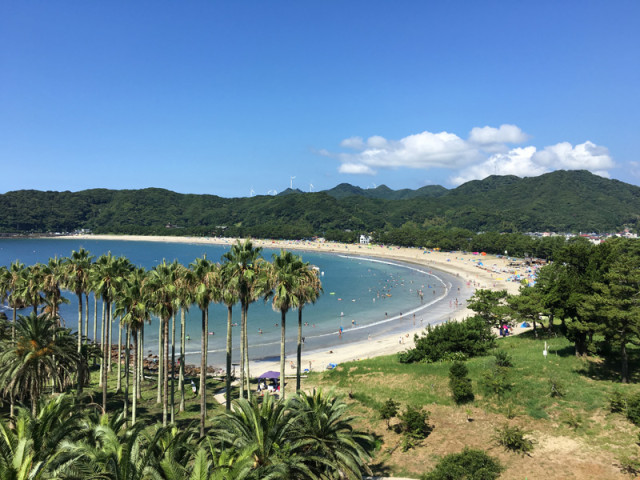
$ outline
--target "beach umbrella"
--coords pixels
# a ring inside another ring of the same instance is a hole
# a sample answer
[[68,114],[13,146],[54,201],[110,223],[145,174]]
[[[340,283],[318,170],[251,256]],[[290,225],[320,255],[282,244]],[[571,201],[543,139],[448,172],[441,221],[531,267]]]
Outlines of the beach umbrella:
[[279,378],[280,376],[280,372],[272,371],[267,371],[259,376],[258,379],[272,379]]

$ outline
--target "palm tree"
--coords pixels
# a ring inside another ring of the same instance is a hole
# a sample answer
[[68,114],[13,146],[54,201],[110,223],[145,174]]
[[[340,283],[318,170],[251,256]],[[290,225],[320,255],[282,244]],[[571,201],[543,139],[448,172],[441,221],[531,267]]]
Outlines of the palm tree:
[[275,400],[273,396],[267,395],[260,401],[256,396],[251,400],[241,398],[233,401],[233,408],[213,418],[213,436],[238,452],[249,452],[253,458],[252,471],[244,478],[316,478],[305,463],[306,459],[300,455],[301,449],[305,444],[304,440],[290,436],[296,430],[285,402]]
[[43,265],[39,263],[27,267],[20,272],[20,276],[18,280],[17,289],[19,292],[19,297],[24,303],[24,304],[32,307],[34,313],[38,314],[38,307],[42,304],[44,300],[41,294],[42,286],[42,277],[41,272]]
[[207,260],[206,257],[196,259],[191,265],[194,277],[195,286],[194,291],[194,297],[195,302],[201,310],[202,314],[201,362],[200,373],[200,436],[204,437],[204,429],[206,414],[206,376],[208,364],[207,360],[208,350],[208,333],[209,317],[208,310],[211,302],[216,302],[220,300],[220,291],[219,287],[220,281],[220,267]]
[[21,480],[23,479],[44,480],[52,478],[64,478],[65,469],[61,467],[61,447],[77,433],[80,422],[80,414],[73,398],[66,395],[62,395],[42,404],[36,417],[27,409],[20,407],[14,421],[15,425],[11,426],[9,421],[0,420],[0,478]]
[[[139,333],[144,323],[150,321],[150,306],[149,299],[142,287],[148,272],[143,268],[135,268],[127,277],[119,293],[116,304],[116,315],[120,317],[122,322],[133,337],[134,347],[133,374],[134,380],[133,385],[132,414],[132,425],[136,423],[137,409],[137,394],[140,389],[139,383],[140,379],[138,368],[140,361],[139,355],[141,354],[138,343]],[[130,352],[129,351],[129,340],[127,340],[125,358],[127,359],[125,365],[125,419],[128,402],[128,393],[129,379],[128,381]]]
[[127,429],[124,428],[124,420],[121,416],[112,421],[105,413],[98,422],[90,421],[86,424],[83,437],[72,443],[67,443],[63,449],[69,461],[75,463],[81,471],[89,472],[85,477],[109,480],[141,480],[161,478],[159,473],[158,458],[163,454],[158,448],[158,443],[167,430],[163,428],[156,428],[154,432],[147,433],[141,423]]
[[299,285],[302,278],[302,273],[305,266],[300,257],[282,249],[279,255],[274,254],[272,266],[270,269],[269,281],[271,289],[267,296],[273,298],[272,306],[275,311],[280,311],[281,315],[280,383],[280,395],[283,400],[285,397],[285,357],[286,353],[285,349],[286,335],[286,314],[292,308],[298,307],[299,303],[299,298],[295,295],[301,290]]
[[[65,260],[57,257],[49,259],[47,263],[40,266],[39,273],[39,282],[40,288],[44,296],[44,302],[47,306],[46,309],[52,316],[60,321],[58,313],[60,303],[68,303],[68,300],[61,296],[61,286],[66,283]],[[79,329],[78,334],[81,334]]]
[[46,314],[38,315],[32,312],[29,316],[19,316],[16,327],[16,339],[15,344],[4,341],[0,349],[0,386],[5,396],[9,397],[12,403],[16,399],[23,400],[28,398],[31,402],[32,413],[35,417],[37,403],[46,385],[51,382],[62,387],[68,383],[70,377],[75,373],[80,359],[75,347],[75,342],[68,330],[58,326],[55,318]]
[[164,259],[163,262],[155,266],[149,273],[144,285],[144,289],[148,293],[151,304],[151,309],[160,319],[162,323],[162,335],[164,348],[162,361],[163,367],[162,389],[163,405],[163,427],[167,426],[168,422],[168,410],[169,390],[168,379],[169,357],[168,353],[169,327],[169,320],[172,316],[174,312],[177,293],[176,282],[176,271]]
[[228,277],[229,287],[237,296],[241,304],[240,368],[241,372],[240,383],[240,397],[243,398],[246,384],[247,397],[250,397],[249,378],[247,319],[249,305],[262,295],[264,288],[261,277],[264,272],[260,257],[262,248],[258,247],[254,248],[251,241],[247,239],[243,244],[238,240],[231,248],[231,250],[223,255],[224,260],[228,262],[229,273]]
[[13,261],[7,271],[8,275],[7,284],[8,291],[7,297],[8,303],[11,308],[13,313],[12,318],[12,339],[15,339],[15,327],[17,319],[17,309],[24,307],[24,300],[21,295],[20,290],[20,283],[24,275],[25,265],[17,261]]
[[315,390],[310,394],[302,392],[292,398],[288,405],[295,430],[290,433],[291,438],[303,442],[302,454],[310,460],[312,471],[321,478],[362,478],[362,470],[368,470],[366,462],[373,450],[373,437],[366,433],[354,430],[352,426],[354,418],[346,414],[348,405],[337,397],[325,394],[320,390]]
[[301,387],[301,365],[302,361],[301,357],[302,351],[302,312],[305,305],[311,303],[315,303],[322,292],[322,288],[317,269],[309,266],[307,261],[301,271],[301,276],[295,296],[298,298],[298,324],[297,347],[296,380],[296,392],[299,392]]
[[239,450],[232,448],[223,449],[222,451],[215,447],[211,437],[205,437],[194,457],[193,463],[190,472],[189,480],[235,480],[239,479],[250,480],[251,476],[254,460],[250,449]]
[[225,263],[221,269],[222,283],[222,289],[221,296],[222,302],[227,306],[227,325],[226,348],[226,409],[230,410],[231,406],[232,356],[232,329],[233,307],[238,301],[238,297],[234,291],[230,279],[233,270],[229,267],[230,263]]
[[[89,276],[92,260],[94,257],[90,255],[88,251],[81,247],[79,251],[73,250],[70,258],[66,259],[66,281],[64,286],[75,293],[78,298],[78,343],[77,347],[79,353],[81,349],[83,335],[83,329],[82,323],[83,319],[83,302],[82,298],[83,294],[87,294],[89,290]],[[88,337],[88,332],[84,331],[84,335]],[[87,311],[89,307],[87,303]]]
[[11,290],[11,277],[8,269],[4,266],[0,266],[0,305],[3,305],[7,299]]
[[109,251],[108,254],[100,256],[95,263],[92,273],[92,283],[94,293],[102,298],[105,315],[102,324],[102,350],[103,352],[101,366],[102,398],[102,405],[103,411],[106,411],[107,394],[107,370],[111,355],[110,331],[111,305],[116,296],[118,283],[122,281],[122,269],[123,263],[118,261]]
[[[176,280],[177,294],[176,300],[178,308],[180,309],[180,322],[181,326],[180,330],[179,379],[178,389],[180,392],[181,398],[179,407],[179,411],[183,412],[185,408],[185,394],[184,387],[185,365],[186,333],[186,314],[193,303],[194,279],[192,271],[180,264]],[[171,362],[175,362],[174,358]]]

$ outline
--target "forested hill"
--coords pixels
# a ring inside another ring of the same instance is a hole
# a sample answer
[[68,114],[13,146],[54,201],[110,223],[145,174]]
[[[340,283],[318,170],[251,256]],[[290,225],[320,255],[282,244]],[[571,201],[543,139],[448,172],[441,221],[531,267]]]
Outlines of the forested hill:
[[213,195],[181,194],[162,189],[120,190],[95,189],[76,192],[46,192],[31,190],[15,191],[0,195],[0,232],[56,232],[87,228],[97,233],[202,235],[249,235],[265,238],[298,238],[320,235],[340,239],[355,233],[388,231],[399,228],[459,227],[473,231],[525,232],[530,231],[612,231],[625,226],[636,228],[640,211],[640,187],[596,176],[586,171],[557,171],[537,177],[492,176],[480,181],[472,181],[450,190],[437,186],[424,187],[418,190],[391,190],[384,186],[365,190],[345,184],[324,192],[308,193],[289,191],[287,195],[224,198]]

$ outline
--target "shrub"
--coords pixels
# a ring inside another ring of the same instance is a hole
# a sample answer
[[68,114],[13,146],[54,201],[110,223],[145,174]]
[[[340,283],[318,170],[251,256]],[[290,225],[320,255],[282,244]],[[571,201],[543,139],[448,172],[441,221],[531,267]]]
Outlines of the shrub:
[[473,393],[471,379],[467,378],[468,368],[463,362],[455,362],[450,366],[449,377],[449,385],[455,403],[459,405],[473,401],[475,397]]
[[512,357],[506,352],[502,350],[498,350],[494,353],[495,359],[495,364],[500,367],[513,367]]
[[575,430],[580,427],[583,422],[582,416],[572,411],[568,411],[563,414],[562,421],[571,428]]
[[408,405],[404,413],[399,417],[401,421],[401,428],[405,435],[415,439],[424,439],[431,433],[432,428],[428,423],[430,412],[421,410],[421,408]]
[[461,379],[450,380],[450,387],[454,401],[455,403],[459,405],[471,402],[475,399],[474,392],[473,394],[471,379],[467,378]]
[[631,396],[627,399],[626,406],[626,415],[629,420],[636,425],[640,425],[640,394],[636,394]]
[[624,412],[627,407],[627,400],[623,393],[617,390],[614,390],[609,397],[609,408],[612,413],[617,413]]
[[550,390],[550,396],[554,398],[560,398],[565,396],[566,392],[563,384],[558,379],[554,378],[550,378],[548,382]]
[[466,361],[469,357],[463,352],[446,352],[439,361],[446,362],[460,361],[462,362]]
[[494,441],[506,449],[524,455],[529,453],[533,448],[533,442],[529,439],[525,438],[526,432],[516,426],[510,426],[506,424],[502,427],[497,428],[494,437]]
[[511,389],[512,385],[509,380],[508,371],[505,367],[499,367],[497,366],[488,370],[483,373],[483,384],[486,392],[490,394],[495,394],[500,396]]
[[465,363],[459,361],[455,361],[451,366],[449,370],[449,379],[455,379],[466,378],[468,374],[468,369]]
[[445,359],[460,359],[486,355],[490,349],[495,348],[495,338],[489,326],[479,317],[472,317],[459,322],[451,322],[439,325],[435,327],[429,326],[421,336],[415,335],[415,348],[399,354],[399,359],[401,363],[426,362],[436,362]]
[[394,400],[390,398],[380,407],[379,412],[381,419],[386,420],[387,422],[387,428],[390,429],[390,419],[396,416],[400,405],[399,402],[394,401]]
[[479,480],[493,480],[498,478],[503,468],[498,460],[494,459],[485,452],[480,450],[465,448],[462,452],[447,455],[440,460],[435,469],[421,477],[422,480],[456,480],[460,479]]

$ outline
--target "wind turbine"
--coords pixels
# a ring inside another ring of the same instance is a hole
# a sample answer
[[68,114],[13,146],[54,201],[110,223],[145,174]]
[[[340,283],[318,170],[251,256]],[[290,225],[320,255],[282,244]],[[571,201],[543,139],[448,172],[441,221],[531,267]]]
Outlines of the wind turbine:
[[313,188],[314,188],[313,184],[310,183],[309,186],[309,192],[313,192]]
[[295,176],[291,176],[290,179],[290,188],[293,189],[293,181],[296,177]]
[[268,195],[276,195],[278,194],[277,190],[273,189],[267,192]]
[[250,192],[250,197],[253,197],[255,195],[255,191],[254,191],[253,187],[251,187]]

